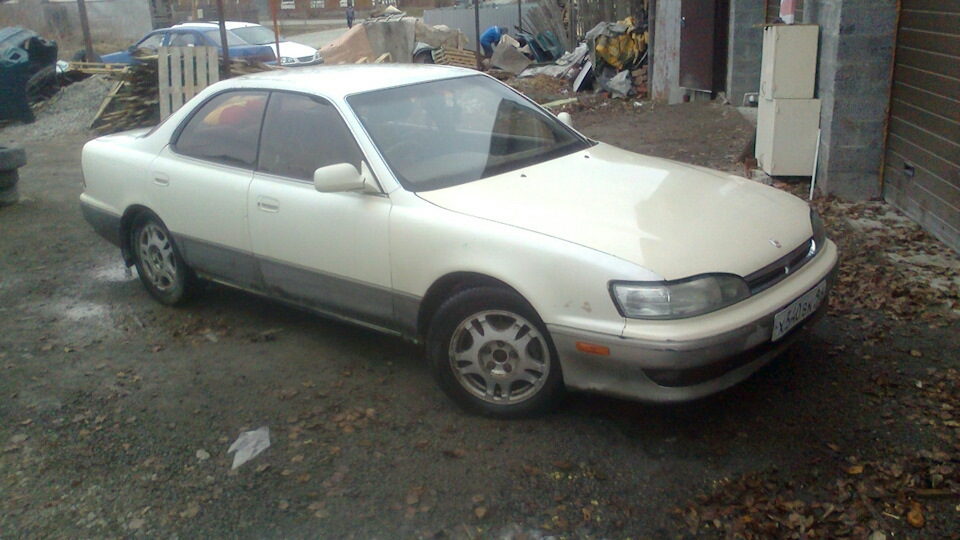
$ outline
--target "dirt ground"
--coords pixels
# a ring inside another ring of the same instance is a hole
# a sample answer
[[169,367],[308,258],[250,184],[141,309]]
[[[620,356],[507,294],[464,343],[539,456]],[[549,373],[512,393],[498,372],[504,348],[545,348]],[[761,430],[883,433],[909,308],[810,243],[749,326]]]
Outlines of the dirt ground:
[[[960,331],[957,256],[882,203],[846,204],[828,199],[815,200],[845,258],[830,313],[788,354],[743,384],[718,396],[681,406],[654,406],[573,394],[559,411],[543,418],[503,422],[465,415],[444,398],[429,376],[421,348],[216,285],[188,307],[173,309],[156,305],[122,264],[118,250],[95,235],[80,216],[77,200],[82,187],[78,156],[86,135],[27,144],[29,164],[21,169],[21,202],[0,212],[0,537],[108,537],[541,538],[957,538],[960,530]],[[736,172],[754,131],[735,109],[710,102],[657,107],[648,102],[593,100],[572,107],[575,124],[587,135],[626,148]],[[241,431],[270,427],[271,448],[234,471],[227,449]],[[802,195],[806,185],[776,184]]]

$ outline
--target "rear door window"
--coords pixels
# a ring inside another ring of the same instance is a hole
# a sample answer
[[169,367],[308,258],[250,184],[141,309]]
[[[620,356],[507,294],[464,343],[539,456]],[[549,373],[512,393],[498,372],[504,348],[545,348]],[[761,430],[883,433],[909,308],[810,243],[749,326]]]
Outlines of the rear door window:
[[229,165],[253,168],[257,160],[258,140],[268,93],[264,91],[231,91],[216,96],[203,105],[193,114],[179,133],[174,144],[174,149],[179,154]]

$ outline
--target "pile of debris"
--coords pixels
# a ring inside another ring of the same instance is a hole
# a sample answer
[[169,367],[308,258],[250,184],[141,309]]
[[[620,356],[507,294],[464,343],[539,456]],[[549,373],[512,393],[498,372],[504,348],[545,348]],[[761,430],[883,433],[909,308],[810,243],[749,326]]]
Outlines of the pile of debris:
[[[570,82],[573,91],[578,92],[592,89],[605,92],[616,98],[638,97],[643,99],[649,95],[647,51],[648,30],[645,18],[629,17],[615,23],[601,22],[587,33],[584,40],[573,51],[565,53],[552,64],[526,67],[515,74],[519,77],[528,77],[544,74],[565,79]],[[492,63],[497,64],[496,52]]]
[[[86,63],[71,63],[69,70],[75,76],[88,76],[96,74],[105,74],[114,81],[113,88],[101,105],[90,127],[101,134],[106,134],[159,124],[161,117],[159,75],[159,58],[156,52],[140,50],[136,55],[137,63],[129,65]],[[242,59],[232,59],[230,65],[230,73],[235,76],[269,70],[274,68],[259,62],[253,62]]]
[[382,16],[366,19],[320,50],[325,64],[382,63],[386,62],[407,63],[444,63],[466,67],[477,68],[475,52],[466,50],[467,38],[461,31],[443,25],[431,26],[389,5]]

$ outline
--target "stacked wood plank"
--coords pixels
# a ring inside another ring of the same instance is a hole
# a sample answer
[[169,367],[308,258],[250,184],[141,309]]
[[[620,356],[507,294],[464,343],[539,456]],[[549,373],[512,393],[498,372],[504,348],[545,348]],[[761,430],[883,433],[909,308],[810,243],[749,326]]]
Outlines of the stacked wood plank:
[[472,50],[456,49],[443,47],[433,52],[433,59],[435,64],[444,65],[449,65],[477,69],[478,65],[476,52]]
[[146,60],[139,64],[128,66],[113,76],[119,79],[111,92],[104,101],[97,116],[90,127],[102,134],[115,132],[157,124],[160,118],[157,67],[156,56],[152,61]]
[[550,32],[559,39],[565,51],[571,51],[575,46],[575,40],[571,38],[570,33],[567,29],[567,22],[568,16],[565,12],[565,8],[561,8],[555,0],[543,0],[535,7],[531,8],[523,13],[523,30],[533,35]]
[[[157,54],[138,56],[139,63],[126,66],[118,71],[107,64],[86,63],[79,65],[77,70],[83,73],[107,73],[111,78],[116,79],[116,85],[101,106],[99,112],[90,127],[102,134],[113,133],[126,130],[156,125],[161,120],[158,58]],[[268,70],[276,68],[257,62],[251,62],[241,59],[231,60],[230,74],[236,76]]]

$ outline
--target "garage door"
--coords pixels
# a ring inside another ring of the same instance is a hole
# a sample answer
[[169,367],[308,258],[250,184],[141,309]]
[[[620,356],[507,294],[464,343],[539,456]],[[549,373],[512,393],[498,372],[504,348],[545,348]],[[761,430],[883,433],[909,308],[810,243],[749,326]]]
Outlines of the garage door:
[[893,80],[884,172],[884,197],[954,249],[960,252],[960,2],[937,0],[902,0]]

